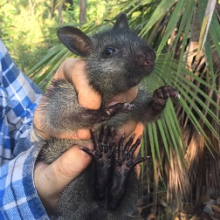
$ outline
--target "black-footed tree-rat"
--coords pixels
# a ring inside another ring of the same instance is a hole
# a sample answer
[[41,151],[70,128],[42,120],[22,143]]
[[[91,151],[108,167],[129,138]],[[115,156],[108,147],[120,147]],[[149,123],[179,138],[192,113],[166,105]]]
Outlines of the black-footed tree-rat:
[[[124,124],[131,119],[145,123],[145,124],[158,118],[165,107],[167,99],[178,95],[176,91],[170,86],[164,86],[154,91],[153,95],[140,88],[133,103],[118,103],[112,106],[106,107],[106,103],[114,96],[131,88],[138,85],[142,78],[147,76],[152,72],[155,61],[155,52],[150,46],[133,31],[129,29],[127,18],[126,14],[120,14],[117,19],[112,29],[99,33],[89,37],[77,28],[69,26],[63,27],[58,30],[58,36],[62,43],[73,53],[82,57],[86,60],[86,66],[87,78],[91,86],[102,95],[103,103],[99,110],[91,110],[81,107],[78,102],[76,91],[71,83],[63,80],[57,80],[52,82],[52,86],[44,93],[44,98],[47,100],[41,110],[44,114],[43,122],[46,129],[54,136],[60,132],[76,131],[83,128],[93,129],[92,134],[92,138],[95,148],[94,152],[84,147],[80,148],[91,155],[94,159],[92,164],[78,177],[69,184],[63,192],[57,205],[57,212],[50,217],[55,219],[96,220],[119,220],[132,219],[132,214],[135,212],[139,186],[136,174],[133,168],[136,164],[144,160],[146,158],[134,158],[134,152],[140,143],[141,139],[140,136],[134,144],[134,136],[132,136],[128,142],[124,144],[124,137],[121,138],[119,142],[114,144],[113,139],[118,127]],[[65,140],[54,138],[47,141],[43,144],[38,160],[50,163],[57,159],[61,154],[75,144],[84,146],[85,142],[81,141]],[[141,217],[135,217],[135,219],[141,219]]]

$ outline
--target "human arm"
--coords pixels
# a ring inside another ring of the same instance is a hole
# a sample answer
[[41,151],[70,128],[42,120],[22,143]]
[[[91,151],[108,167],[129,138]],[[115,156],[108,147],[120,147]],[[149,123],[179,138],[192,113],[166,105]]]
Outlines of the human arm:
[[47,219],[47,215],[43,206],[33,183],[33,170],[38,151],[35,147],[30,147],[29,140],[29,135],[32,124],[34,111],[41,97],[41,92],[38,87],[31,82],[16,66],[11,58],[2,42],[0,40],[0,121],[0,173],[0,190],[1,194],[0,199],[0,219]]

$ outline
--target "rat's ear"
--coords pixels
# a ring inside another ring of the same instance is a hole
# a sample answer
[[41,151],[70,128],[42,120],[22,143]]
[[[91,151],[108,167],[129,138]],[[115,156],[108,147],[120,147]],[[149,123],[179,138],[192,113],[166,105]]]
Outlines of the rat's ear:
[[113,29],[117,29],[120,28],[125,29],[129,29],[128,21],[127,19],[127,15],[124,13],[122,13],[118,15],[116,22],[113,27]]
[[61,42],[72,52],[77,55],[82,56],[86,56],[90,54],[91,42],[90,38],[85,34],[77,28],[69,26],[68,26],[60,28],[57,32],[57,34]]

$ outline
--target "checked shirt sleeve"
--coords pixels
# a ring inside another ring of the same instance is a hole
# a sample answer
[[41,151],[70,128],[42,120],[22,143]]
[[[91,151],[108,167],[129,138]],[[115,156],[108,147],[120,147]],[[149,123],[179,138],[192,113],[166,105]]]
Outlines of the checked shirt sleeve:
[[41,91],[34,83],[19,70],[11,58],[2,42],[0,40],[0,219],[13,219],[17,220],[22,219],[48,219],[46,212],[39,198],[33,182],[33,172],[34,164],[39,150],[36,146],[31,146],[29,138],[31,129],[34,111],[41,97]]

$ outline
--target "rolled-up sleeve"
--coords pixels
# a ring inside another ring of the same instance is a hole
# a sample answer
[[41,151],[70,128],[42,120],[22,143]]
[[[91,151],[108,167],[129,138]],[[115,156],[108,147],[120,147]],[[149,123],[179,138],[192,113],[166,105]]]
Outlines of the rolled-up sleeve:
[[39,198],[33,182],[33,174],[34,164],[36,160],[39,149],[37,146],[32,146],[30,140],[30,133],[32,125],[34,111],[41,97],[41,91],[34,83],[19,70],[8,53],[3,43],[0,40],[0,219],[48,219],[46,212]]

